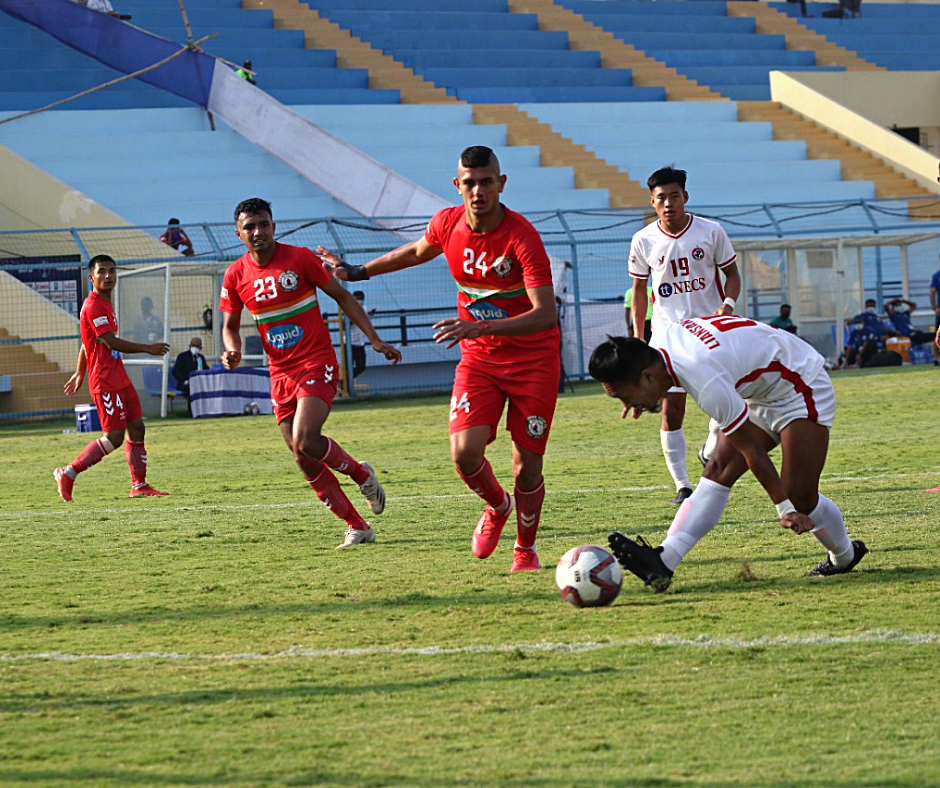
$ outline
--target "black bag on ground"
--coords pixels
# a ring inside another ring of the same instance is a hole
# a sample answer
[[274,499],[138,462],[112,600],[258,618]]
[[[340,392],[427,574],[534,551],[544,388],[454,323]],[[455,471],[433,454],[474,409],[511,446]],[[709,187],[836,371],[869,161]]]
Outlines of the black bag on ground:
[[898,353],[893,351],[884,350],[876,353],[862,366],[866,368],[877,367],[900,366],[903,362],[902,356]]

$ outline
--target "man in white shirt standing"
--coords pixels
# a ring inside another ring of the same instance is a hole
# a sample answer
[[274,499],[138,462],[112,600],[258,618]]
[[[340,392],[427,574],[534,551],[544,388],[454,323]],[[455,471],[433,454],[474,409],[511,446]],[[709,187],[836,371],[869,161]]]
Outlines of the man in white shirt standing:
[[[666,324],[694,317],[733,314],[741,289],[741,278],[736,265],[736,256],[725,230],[716,222],[688,213],[685,208],[689,196],[685,189],[687,172],[667,166],[654,172],[647,181],[658,220],[633,235],[629,258],[629,272],[633,280],[632,313],[635,337],[643,337],[643,323],[648,303],[647,286],[651,284],[653,296],[652,338]],[[676,486],[677,493],[672,503],[678,506],[693,493],[686,462],[686,442],[682,426],[685,413],[686,393],[677,386],[665,398],[662,410],[661,443],[667,466]],[[700,457],[704,461],[710,455],[716,434],[714,425],[710,425],[711,433]],[[726,279],[722,286],[720,270]]]
[[[596,348],[589,363],[590,375],[603,384],[606,393],[624,403],[622,417],[657,411],[673,386],[681,386],[721,428],[715,450],[694,493],[680,507],[661,546],[654,549],[639,536],[637,542],[615,532],[610,535],[610,548],[623,566],[660,592],[668,588],[678,563],[720,520],[733,485],[749,468],[775,504],[780,526],[801,534],[809,531],[828,551],[827,557],[808,572],[808,576],[819,577],[845,573],[853,569],[869,550],[863,541],[849,539],[840,507],[819,492],[819,480],[825,463],[836,406],[833,385],[824,367],[824,358],[797,336],[736,315],[688,319],[662,327],[648,345],[634,338],[614,337]],[[767,454],[778,443],[782,447],[781,475]]]

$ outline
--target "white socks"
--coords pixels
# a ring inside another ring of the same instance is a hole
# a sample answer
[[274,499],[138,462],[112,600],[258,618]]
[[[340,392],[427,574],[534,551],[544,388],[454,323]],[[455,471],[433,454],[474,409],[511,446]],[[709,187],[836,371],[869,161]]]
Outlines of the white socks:
[[677,491],[683,488],[691,488],[692,485],[688,477],[686,461],[686,442],[682,428],[672,431],[661,431],[661,444],[667,467],[676,485]]
[[845,566],[850,563],[854,556],[854,548],[845,528],[844,519],[840,509],[835,503],[820,493],[817,506],[808,516],[816,523],[811,533],[829,552],[830,561],[837,567]]
[[662,561],[672,572],[685,556],[718,522],[728,501],[731,489],[705,478],[701,478],[694,492],[680,507],[662,544]]
[[709,419],[709,430],[707,438],[702,450],[702,456],[709,461],[714,453],[720,432],[719,423],[714,419]]

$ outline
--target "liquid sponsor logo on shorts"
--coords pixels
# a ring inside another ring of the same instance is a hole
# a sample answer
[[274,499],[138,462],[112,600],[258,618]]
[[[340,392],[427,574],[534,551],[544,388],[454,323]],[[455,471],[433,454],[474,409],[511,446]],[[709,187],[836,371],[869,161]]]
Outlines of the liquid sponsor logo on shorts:
[[268,343],[273,347],[280,350],[291,347],[299,343],[303,336],[303,330],[300,326],[292,324],[283,324],[270,329],[266,332],[266,338]]
[[505,310],[490,303],[485,301],[473,303],[467,306],[467,311],[477,320],[484,321],[482,320],[502,319],[508,316]]

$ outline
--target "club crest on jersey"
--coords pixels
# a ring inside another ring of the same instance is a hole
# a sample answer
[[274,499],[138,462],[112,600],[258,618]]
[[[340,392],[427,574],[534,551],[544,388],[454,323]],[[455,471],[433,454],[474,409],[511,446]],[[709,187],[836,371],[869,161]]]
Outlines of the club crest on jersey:
[[220,298],[223,299],[227,300],[229,299],[229,295],[228,291],[226,287],[222,287],[220,291]]
[[673,287],[669,282],[664,282],[659,285],[658,291],[658,295],[662,298],[667,298],[673,294]]
[[705,255],[705,251],[700,247],[695,247],[691,254],[692,258],[698,261],[704,259]]
[[526,420],[526,431],[530,438],[541,438],[545,435],[547,428],[547,422],[544,417],[532,415],[534,416],[528,416]]
[[493,272],[500,278],[505,278],[509,276],[513,268],[513,262],[511,258],[507,256],[500,256],[495,261],[492,267]]
[[273,327],[266,332],[266,338],[268,343],[273,347],[279,350],[294,346],[300,342],[303,336],[303,330],[300,326],[292,324],[286,324]]
[[505,310],[490,303],[485,301],[481,301],[466,305],[467,310],[476,320],[480,321],[496,319],[502,319],[508,316]]
[[288,292],[295,290],[298,286],[299,282],[299,278],[298,274],[291,270],[283,271],[278,278],[278,283],[281,289]]

